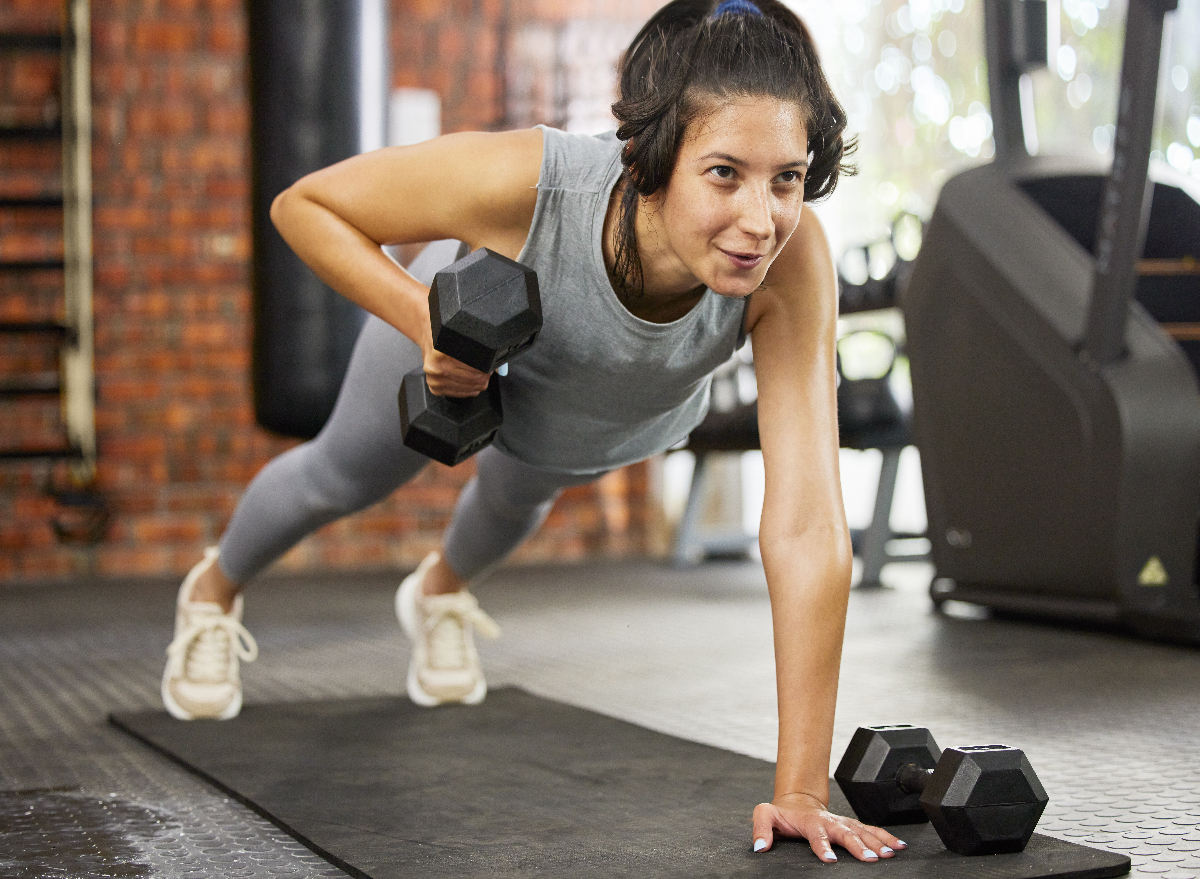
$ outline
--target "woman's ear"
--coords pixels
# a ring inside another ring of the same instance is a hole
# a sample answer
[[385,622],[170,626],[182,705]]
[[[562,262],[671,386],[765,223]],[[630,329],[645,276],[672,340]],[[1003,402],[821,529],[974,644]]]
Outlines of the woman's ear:
[[639,208],[650,214],[657,213],[661,206],[666,188],[665,186],[648,195],[639,195]]

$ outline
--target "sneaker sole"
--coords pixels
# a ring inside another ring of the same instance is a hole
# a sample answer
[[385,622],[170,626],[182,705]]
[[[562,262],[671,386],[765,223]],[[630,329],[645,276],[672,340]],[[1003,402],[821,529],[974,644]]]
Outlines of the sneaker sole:
[[161,685],[161,695],[165,708],[170,715],[178,720],[189,721],[201,719],[228,720],[238,715],[242,707],[242,701],[240,689],[230,704],[220,712],[216,714],[193,714],[179,705],[170,692],[170,677],[165,673]]
[[[423,689],[419,680],[417,663],[414,656],[409,663],[406,681],[406,687],[409,697],[414,703],[424,707],[435,707],[442,704],[457,703],[472,705],[479,704],[485,698],[487,690],[486,680],[481,677],[474,689],[461,699],[439,699]],[[404,579],[395,596],[395,612],[402,629],[411,642],[413,653],[417,651],[419,626],[416,617],[416,598],[415,593],[420,584],[415,573]]]

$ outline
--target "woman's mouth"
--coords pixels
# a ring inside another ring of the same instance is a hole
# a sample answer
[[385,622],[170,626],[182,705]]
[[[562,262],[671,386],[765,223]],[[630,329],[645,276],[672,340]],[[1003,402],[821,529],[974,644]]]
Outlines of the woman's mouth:
[[758,266],[765,257],[762,255],[751,253],[739,253],[722,250],[721,252],[733,263],[736,268],[744,270],[752,269]]

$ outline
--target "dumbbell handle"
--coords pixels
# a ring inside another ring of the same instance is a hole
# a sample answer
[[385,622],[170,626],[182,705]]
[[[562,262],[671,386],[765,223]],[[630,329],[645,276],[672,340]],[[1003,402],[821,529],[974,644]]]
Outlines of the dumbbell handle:
[[920,767],[911,763],[905,763],[897,770],[896,783],[901,789],[908,793],[921,793],[925,790],[928,780],[934,774],[934,769]]

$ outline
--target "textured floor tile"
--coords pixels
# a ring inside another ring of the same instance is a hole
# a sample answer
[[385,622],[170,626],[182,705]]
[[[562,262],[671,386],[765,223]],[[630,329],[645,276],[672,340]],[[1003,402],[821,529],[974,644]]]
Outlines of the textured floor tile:
[[[857,726],[898,721],[929,725],[941,746],[1001,742],[1024,748],[1051,797],[1041,832],[1128,853],[1136,863],[1133,875],[1188,879],[1200,878],[1200,766],[1178,757],[1192,752],[1200,719],[1200,651],[1099,632],[993,618],[970,611],[957,616],[936,615],[927,599],[928,565],[896,565],[886,573],[894,588],[852,593],[835,730],[834,764]],[[0,792],[56,790],[130,814],[157,816],[151,832],[133,833],[126,855],[145,876],[335,877],[344,875],[279,830],[104,724],[108,711],[155,708],[176,583],[82,583],[66,587],[0,590]],[[712,564],[687,571],[633,562],[502,569],[475,591],[505,632],[501,640],[480,645],[489,679],[706,743],[773,760],[777,733],[769,603],[761,568],[755,564]],[[266,578],[248,591],[246,621],[262,648],[260,660],[243,671],[248,702],[402,693],[407,650],[391,611],[396,574],[376,577]]]

